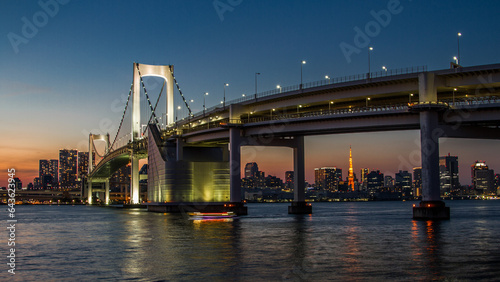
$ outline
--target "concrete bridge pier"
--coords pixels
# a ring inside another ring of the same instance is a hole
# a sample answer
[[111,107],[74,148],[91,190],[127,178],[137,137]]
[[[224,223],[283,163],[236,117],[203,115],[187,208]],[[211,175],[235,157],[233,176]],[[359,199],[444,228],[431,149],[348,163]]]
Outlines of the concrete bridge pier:
[[312,214],[312,206],[305,202],[305,173],[304,140],[304,136],[294,136],[295,144],[293,148],[294,174],[294,199],[291,206],[288,207],[288,214]]
[[441,201],[440,194],[439,161],[439,137],[442,135],[438,125],[439,111],[444,109],[437,102],[437,89],[434,82],[434,73],[423,73],[419,75],[419,92],[421,106],[419,107],[420,115],[421,148],[422,170],[422,200],[419,205],[413,207],[413,219],[450,219],[450,208],[445,206],[445,202]]
[[230,205],[229,203],[230,210],[234,212],[239,215],[247,215],[248,213],[247,208],[242,201],[241,176],[241,166],[240,168],[241,156],[240,152],[241,144],[241,129],[238,127],[231,127],[229,130],[230,135],[229,152],[230,179]]

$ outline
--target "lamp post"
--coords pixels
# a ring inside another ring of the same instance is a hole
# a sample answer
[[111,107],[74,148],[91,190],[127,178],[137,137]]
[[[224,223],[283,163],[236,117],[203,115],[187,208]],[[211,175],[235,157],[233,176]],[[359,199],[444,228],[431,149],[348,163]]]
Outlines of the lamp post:
[[278,90],[279,88],[279,93],[281,93],[282,92],[281,87],[280,85],[275,86],[277,87]]
[[178,114],[177,116],[179,110],[181,110],[181,106],[177,106],[177,109],[178,111],[176,111],[176,117],[175,115],[176,124],[178,119]]
[[368,107],[368,101],[372,100],[371,99],[369,96],[367,99],[366,97],[366,107]]
[[382,68],[387,74],[387,70],[386,66],[382,66]]
[[331,101],[330,101],[328,105],[329,107],[329,112],[331,109],[331,105],[335,102]]
[[370,62],[371,64],[370,59],[370,54],[373,49],[373,47],[369,47],[368,52],[368,76],[367,78],[370,78],[371,74],[370,76],[371,69]]
[[302,66],[307,63],[305,62],[307,61],[303,60],[301,62],[301,78],[300,89],[304,88],[303,87],[303,75]]
[[458,60],[457,56],[454,56],[453,59],[458,66],[458,63],[459,65]]
[[299,108],[302,108],[302,105],[298,105],[297,108],[297,113],[299,113]]
[[409,96],[409,102],[411,105],[411,97],[413,97],[413,93],[410,93]]
[[453,91],[452,100],[452,104],[455,105],[455,93],[457,90],[457,88],[454,88]]
[[203,94],[203,114],[205,117],[206,106],[205,101],[205,97],[210,93],[206,92]]
[[460,43],[459,45],[460,40],[459,40],[462,35],[460,32],[458,33],[457,34],[457,49],[458,53],[457,64],[460,65]]
[[325,75],[325,79],[329,80],[328,81],[328,85],[329,84],[331,83],[330,77],[327,75]]
[[229,85],[228,83],[224,83],[224,88],[223,103],[223,109],[225,109],[225,99],[226,101],[225,96],[225,90],[226,86],[230,86]]
[[257,75],[260,75],[260,73],[255,73],[255,100],[257,100],[257,88],[258,90],[257,85],[258,87],[257,82]]
[[270,115],[272,121],[272,113],[276,110],[274,108],[270,110]]

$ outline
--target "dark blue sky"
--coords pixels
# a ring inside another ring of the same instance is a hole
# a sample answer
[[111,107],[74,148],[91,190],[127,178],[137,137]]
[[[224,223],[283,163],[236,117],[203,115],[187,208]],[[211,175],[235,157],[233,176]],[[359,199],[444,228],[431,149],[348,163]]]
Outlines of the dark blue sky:
[[[371,71],[379,71],[384,64],[388,69],[427,65],[429,70],[448,68],[452,57],[457,55],[457,32],[461,32],[460,47],[461,63],[465,66],[500,63],[500,24],[497,18],[500,2],[493,1],[282,1],[217,0],[195,1],[65,1],[55,9],[50,0],[40,1],[49,4],[47,11],[35,1],[8,1],[1,2],[0,31],[1,35],[0,94],[2,98],[0,130],[11,138],[3,138],[0,148],[1,169],[15,165],[34,176],[39,159],[57,157],[57,149],[83,147],[89,131],[96,132],[103,119],[111,119],[113,128],[117,127],[122,112],[109,110],[118,97],[127,94],[132,80],[132,65],[134,61],[147,64],[175,64],[175,74],[186,96],[195,100],[193,107],[196,112],[202,109],[202,92],[209,92],[207,106],[216,105],[222,98],[223,82],[231,84],[226,90],[227,100],[241,97],[241,93],[254,93],[254,73],[259,71],[259,91],[274,89],[278,83],[282,86],[300,84],[300,61],[307,60],[302,72],[305,82],[323,79],[325,75],[334,77],[368,72],[367,46],[373,46],[371,57]],[[419,136],[417,132],[363,135],[310,137],[306,143],[319,144],[306,150],[308,180],[312,181],[310,171],[316,166],[325,165],[342,167],[347,171],[348,144],[352,144],[356,171],[363,167],[377,168],[393,174],[401,162],[399,156],[408,156],[416,147],[413,140]],[[468,182],[469,172],[467,168],[475,158],[484,158],[494,168],[500,169],[500,161],[485,152],[499,145],[494,142],[473,142],[475,149],[465,148],[465,141],[453,140],[442,146],[442,154],[449,150],[463,159],[461,177]],[[383,146],[396,138],[407,146],[397,146],[398,152],[382,160],[366,157],[378,146]],[[265,165],[269,162],[257,154],[253,158],[261,163],[262,170],[282,177],[283,171],[292,167],[288,160],[277,166]],[[361,51],[346,57],[340,48],[341,44],[348,44]],[[356,28],[366,31],[368,26],[368,42],[356,42]],[[24,18],[36,27],[36,31],[30,30],[29,38],[23,34]],[[374,14],[382,15],[382,23],[374,30]],[[316,147],[331,150],[331,154],[317,154]],[[29,175],[24,182],[32,182]],[[328,147],[335,140],[336,146]],[[265,149],[266,155],[273,149]]]

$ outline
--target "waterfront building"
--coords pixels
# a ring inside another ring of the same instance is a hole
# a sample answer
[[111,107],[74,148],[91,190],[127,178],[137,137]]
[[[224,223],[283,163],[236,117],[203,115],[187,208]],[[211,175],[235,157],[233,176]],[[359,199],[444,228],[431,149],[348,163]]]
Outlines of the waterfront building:
[[334,167],[324,167],[320,168],[315,168],[315,179],[316,189],[322,189],[332,191],[338,191],[340,181],[342,181],[342,170],[338,168]]
[[78,157],[77,150],[72,150],[64,149],[59,151],[59,189],[73,189],[77,188],[77,177]]
[[422,180],[422,168],[420,167],[417,167],[413,168],[413,189],[413,194],[415,197],[419,197],[421,196]]
[[293,189],[294,185],[294,171],[286,171],[285,174],[285,187],[288,189]]
[[58,165],[58,160],[52,160],[39,160],[39,182],[37,186],[35,183],[35,187],[40,187],[36,189],[57,189],[59,182],[58,174],[59,176]]
[[476,161],[471,167],[471,174],[473,187],[477,194],[492,194],[496,193],[494,186],[494,171],[489,169],[485,162],[481,161]]
[[367,181],[366,177],[370,171],[369,168],[362,168],[360,171],[361,179],[360,183],[363,190],[366,190],[367,186]]
[[256,162],[250,162],[245,165],[245,178],[256,178],[260,177],[258,166]]
[[384,185],[384,174],[382,173],[378,170],[372,170],[367,176],[367,189],[371,191],[373,191],[382,188]]
[[459,175],[458,156],[452,156],[451,157],[449,153],[448,156],[444,156],[440,157],[439,162],[440,186],[442,195],[446,194],[451,192],[460,190]]

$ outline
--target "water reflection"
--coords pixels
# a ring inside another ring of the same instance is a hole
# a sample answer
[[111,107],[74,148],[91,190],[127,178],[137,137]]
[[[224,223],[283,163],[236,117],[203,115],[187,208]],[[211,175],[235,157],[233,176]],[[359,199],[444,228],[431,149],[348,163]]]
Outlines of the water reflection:
[[308,258],[311,256],[308,253],[310,250],[305,243],[308,241],[308,229],[305,221],[311,220],[311,215],[296,215],[290,225],[290,230],[291,242],[290,247],[289,254],[291,254],[292,261],[290,261],[292,268],[284,272],[281,279],[286,280],[298,280],[296,279],[303,280],[309,278],[309,273],[314,266]]
[[443,246],[441,240],[441,221],[435,221],[431,220],[425,221],[419,221],[413,220],[411,228],[412,252],[412,260],[416,266],[416,273],[412,274],[419,276],[423,276],[428,280],[443,279],[442,250]]

